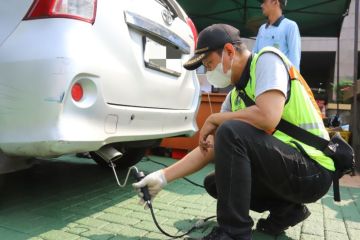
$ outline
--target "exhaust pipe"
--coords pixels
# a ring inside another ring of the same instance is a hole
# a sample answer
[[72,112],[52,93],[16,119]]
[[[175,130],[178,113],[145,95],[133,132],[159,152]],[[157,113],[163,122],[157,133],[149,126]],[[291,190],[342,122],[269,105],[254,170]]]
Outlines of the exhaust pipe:
[[122,153],[113,147],[109,145],[107,145],[102,147],[94,153],[96,153],[98,155],[108,163],[116,161],[120,159],[123,155]]
[[137,176],[141,177],[138,170],[135,166],[130,167],[128,170],[125,180],[123,184],[121,184],[118,178],[115,167],[116,167],[115,163],[114,162],[120,159],[123,155],[122,153],[115,148],[110,145],[107,145],[102,147],[98,150],[94,152],[99,156],[105,161],[107,162],[112,169],[117,183],[121,188],[125,187],[131,170],[135,170]]

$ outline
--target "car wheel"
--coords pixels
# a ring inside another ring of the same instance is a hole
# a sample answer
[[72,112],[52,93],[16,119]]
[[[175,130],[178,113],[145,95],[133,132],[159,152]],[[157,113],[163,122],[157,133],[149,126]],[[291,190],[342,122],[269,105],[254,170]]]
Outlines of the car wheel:
[[[134,165],[140,161],[145,155],[145,154],[147,148],[130,148],[122,149],[116,148],[123,153],[123,155],[120,159],[113,162],[116,166],[116,168],[121,169],[125,169]],[[93,160],[100,166],[104,167],[108,167],[109,166],[107,162],[95,152],[90,152],[90,154]]]

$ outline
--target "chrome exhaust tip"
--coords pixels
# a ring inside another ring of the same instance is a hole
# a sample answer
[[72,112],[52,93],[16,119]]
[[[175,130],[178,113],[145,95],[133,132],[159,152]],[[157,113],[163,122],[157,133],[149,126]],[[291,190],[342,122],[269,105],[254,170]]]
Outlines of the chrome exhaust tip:
[[107,145],[102,147],[98,150],[94,152],[107,162],[109,163],[112,162],[119,160],[123,155],[122,153],[113,147],[109,145]]

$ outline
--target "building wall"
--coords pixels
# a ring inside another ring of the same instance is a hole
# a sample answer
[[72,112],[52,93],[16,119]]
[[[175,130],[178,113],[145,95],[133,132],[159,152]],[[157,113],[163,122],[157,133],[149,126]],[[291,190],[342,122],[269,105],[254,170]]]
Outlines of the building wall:
[[[355,34],[354,36],[355,22],[355,0],[351,0],[351,5],[349,10],[349,14],[344,20],[341,32],[340,41],[340,68],[339,72],[340,77],[347,77],[353,80],[354,66],[354,40]],[[358,52],[359,50],[360,42],[359,40],[358,45]],[[360,8],[356,11],[360,11]]]
[[[348,16],[345,17],[343,23],[340,36],[340,52],[339,59],[340,57],[339,75],[340,79],[348,78],[353,80],[354,66],[354,40],[355,18],[355,0],[352,0],[351,2]],[[337,38],[302,38],[302,51],[337,51]],[[337,61],[335,63],[335,70],[334,79],[336,82],[337,71],[336,67]],[[358,45],[359,45],[358,49],[360,49],[360,37]],[[360,8],[357,10],[360,11]]]

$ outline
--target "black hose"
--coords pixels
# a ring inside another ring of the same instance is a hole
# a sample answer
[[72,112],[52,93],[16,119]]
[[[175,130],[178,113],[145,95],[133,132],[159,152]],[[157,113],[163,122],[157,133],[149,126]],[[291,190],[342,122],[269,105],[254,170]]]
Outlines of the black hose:
[[211,216],[204,219],[202,219],[199,221],[191,228],[185,233],[180,235],[172,235],[168,233],[160,227],[160,226],[156,219],[151,202],[149,201],[146,202],[146,203],[149,208],[154,222],[156,226],[159,230],[159,231],[165,235],[174,239],[183,237],[187,235],[196,229],[202,227],[204,223],[211,219],[217,217],[215,216]]
[[[180,238],[186,236],[197,228],[198,228],[202,227],[204,223],[211,219],[217,217],[215,216],[211,216],[204,219],[201,219],[196,222],[194,226],[189,229],[186,233],[176,236],[177,235],[172,235],[168,233],[160,227],[160,226],[156,219],[153,209],[152,204],[150,201],[146,201],[146,203],[149,208],[154,222],[159,231],[165,235],[174,239]],[[167,165],[153,160],[147,156],[146,155],[146,160],[160,165],[165,167],[169,167]],[[189,179],[184,177],[183,179],[194,185],[198,187],[204,188],[204,186],[194,182],[193,181]]]

